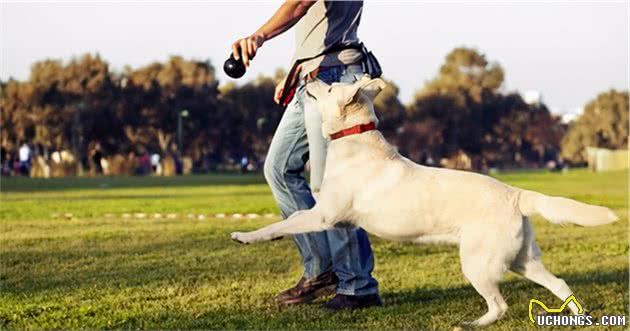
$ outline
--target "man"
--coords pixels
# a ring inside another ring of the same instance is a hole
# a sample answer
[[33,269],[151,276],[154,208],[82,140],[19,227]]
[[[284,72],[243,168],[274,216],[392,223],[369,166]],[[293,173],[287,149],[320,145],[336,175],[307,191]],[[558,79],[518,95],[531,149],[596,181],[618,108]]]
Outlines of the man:
[[[236,60],[242,58],[245,65],[249,66],[252,58],[264,42],[296,26],[296,52],[293,60],[308,59],[297,66],[294,74],[287,78],[276,87],[274,100],[280,104],[286,80],[297,82],[297,89],[282,118],[271,142],[264,168],[265,177],[270,186],[284,218],[299,210],[309,209],[316,203],[311,190],[316,197],[323,178],[327,140],[322,136],[320,115],[316,107],[315,100],[306,94],[305,84],[316,78],[329,84],[335,82],[354,82],[364,74],[361,66],[362,52],[354,48],[344,48],[339,46],[359,43],[357,32],[363,6],[363,1],[285,1],[272,17],[251,36],[237,40],[233,45],[233,55]],[[286,304],[304,303],[335,292],[336,296],[324,305],[331,310],[363,308],[382,304],[378,294],[378,283],[371,275],[374,262],[369,240],[365,231],[361,229],[348,227],[322,232],[298,235],[294,238],[303,260],[304,274],[296,286],[278,294],[277,301]],[[301,175],[309,157],[311,169],[310,187]]]
[[19,149],[19,159],[20,165],[19,167],[21,175],[25,176],[29,176],[30,172],[31,164],[31,150],[29,145],[28,145],[25,141]]

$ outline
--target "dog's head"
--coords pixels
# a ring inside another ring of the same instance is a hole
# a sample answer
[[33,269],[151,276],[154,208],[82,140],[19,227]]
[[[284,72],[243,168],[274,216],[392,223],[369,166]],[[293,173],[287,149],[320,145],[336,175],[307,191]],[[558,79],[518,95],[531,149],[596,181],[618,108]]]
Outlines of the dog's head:
[[317,79],[311,82],[306,85],[307,93],[316,99],[322,119],[322,134],[326,137],[338,131],[360,124],[365,124],[371,122],[378,124],[378,120],[374,111],[372,102],[375,97],[386,85],[384,81],[378,78],[372,79],[367,75],[352,84],[336,83],[329,85]]

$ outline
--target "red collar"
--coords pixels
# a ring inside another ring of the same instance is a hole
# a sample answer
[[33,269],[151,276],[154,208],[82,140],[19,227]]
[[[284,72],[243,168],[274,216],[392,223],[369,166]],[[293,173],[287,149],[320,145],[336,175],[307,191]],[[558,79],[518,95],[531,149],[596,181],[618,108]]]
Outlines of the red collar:
[[351,135],[358,134],[368,131],[375,130],[377,125],[373,122],[369,122],[371,123],[364,124],[360,124],[334,133],[330,135],[331,140],[339,139],[340,138]]

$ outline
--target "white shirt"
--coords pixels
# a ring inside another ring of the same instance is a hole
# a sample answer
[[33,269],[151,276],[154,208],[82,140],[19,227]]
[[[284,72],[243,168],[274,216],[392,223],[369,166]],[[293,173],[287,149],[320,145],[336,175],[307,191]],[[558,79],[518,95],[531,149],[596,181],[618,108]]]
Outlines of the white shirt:
[[160,159],[160,155],[158,154],[154,154],[152,155],[151,156],[151,163],[154,167],[155,166],[159,165]]
[[19,158],[20,162],[26,162],[29,160],[30,156],[30,149],[28,145],[26,144],[25,144],[21,146],[19,150]]

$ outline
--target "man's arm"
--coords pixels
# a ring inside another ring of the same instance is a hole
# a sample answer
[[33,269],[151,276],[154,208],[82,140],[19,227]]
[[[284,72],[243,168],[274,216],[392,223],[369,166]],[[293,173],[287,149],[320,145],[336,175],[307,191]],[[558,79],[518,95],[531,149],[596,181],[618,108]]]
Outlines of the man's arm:
[[240,39],[234,42],[232,46],[233,57],[238,60],[242,56],[244,65],[249,66],[249,61],[256,53],[258,48],[262,46],[265,41],[271,39],[280,34],[286,31],[296,24],[307,12],[310,7],[315,3],[315,1],[305,0],[286,0],[268,21],[259,28],[255,33],[248,37]]

